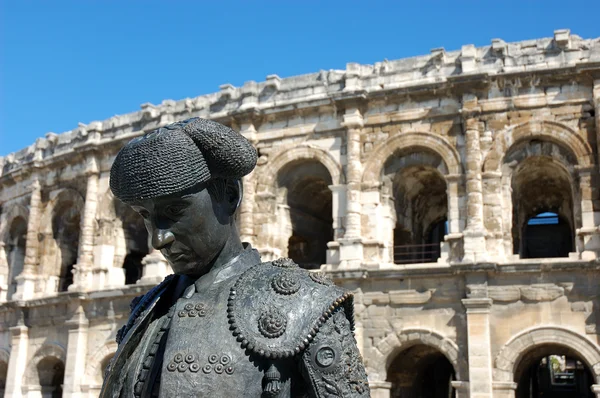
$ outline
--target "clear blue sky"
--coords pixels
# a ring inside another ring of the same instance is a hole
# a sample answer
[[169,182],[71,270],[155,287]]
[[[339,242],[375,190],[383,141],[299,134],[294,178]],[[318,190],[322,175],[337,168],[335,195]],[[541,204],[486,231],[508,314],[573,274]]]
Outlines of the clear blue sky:
[[78,122],[87,123],[138,110],[143,102],[159,103],[164,99],[181,99],[218,91],[218,86],[225,83],[240,85],[249,80],[263,81],[268,74],[277,74],[282,77],[331,69],[343,69],[348,62],[371,63],[428,53],[431,48],[459,49],[464,44],[487,45],[493,37],[513,41],[552,36],[555,29],[570,28],[572,33],[588,38],[600,36],[600,1],[525,1],[366,1],[233,1],[133,0],[61,1],[0,0],[0,156],[23,148],[50,131],[60,133],[76,127]]

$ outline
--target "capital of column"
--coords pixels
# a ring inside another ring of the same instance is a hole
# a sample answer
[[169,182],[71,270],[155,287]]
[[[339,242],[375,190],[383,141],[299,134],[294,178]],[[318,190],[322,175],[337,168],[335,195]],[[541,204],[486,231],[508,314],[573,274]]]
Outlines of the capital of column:
[[591,387],[591,391],[595,394],[600,397],[600,384],[593,384]]
[[258,140],[257,135],[257,131],[253,122],[251,121],[245,121],[241,123],[240,134],[250,141],[252,144],[256,144]]
[[508,381],[496,381],[492,383],[493,390],[508,391],[516,391],[517,385],[517,383]]
[[467,311],[467,314],[474,313],[489,313],[493,302],[492,298],[466,298],[461,300],[463,304]]
[[364,120],[362,115],[359,109],[355,108],[347,109],[343,116],[343,120],[341,124],[344,127],[348,129],[358,129],[364,127]]

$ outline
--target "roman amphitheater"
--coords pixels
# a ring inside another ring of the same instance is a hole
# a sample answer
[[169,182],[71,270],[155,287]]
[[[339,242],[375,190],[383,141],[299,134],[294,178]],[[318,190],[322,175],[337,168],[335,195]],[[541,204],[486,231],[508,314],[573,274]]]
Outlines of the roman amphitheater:
[[600,38],[585,39],[560,29],[552,37],[512,43],[497,39],[484,47],[465,45],[457,52],[436,48],[427,55],[366,65],[350,63],[345,68],[286,78],[270,75],[262,83],[251,81],[238,88],[226,83],[216,93],[183,100],[141,105],[141,110],[80,126],[63,134],[48,133],[28,147],[0,159],[0,387],[7,397],[98,397],[105,367],[116,349],[115,334],[127,319],[130,301],[163,279],[171,270],[159,253],[151,248],[140,216],[111,196],[108,171],[117,152],[130,139],[167,123],[196,116],[212,119],[233,127],[254,143],[259,152],[258,168],[243,180],[245,197],[237,217],[242,238],[258,249],[265,260],[287,255],[306,268],[324,270],[339,284],[356,292],[356,337],[368,370],[373,397],[600,397]]

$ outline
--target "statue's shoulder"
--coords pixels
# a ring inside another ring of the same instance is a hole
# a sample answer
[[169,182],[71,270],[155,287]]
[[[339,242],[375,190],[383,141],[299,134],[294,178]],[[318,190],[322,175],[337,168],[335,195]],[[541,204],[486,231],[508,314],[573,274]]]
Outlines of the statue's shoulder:
[[239,277],[229,292],[228,305],[228,317],[232,332],[242,347],[259,356],[269,359],[287,358],[295,356],[304,351],[318,333],[320,328],[338,308],[342,307],[353,329],[353,294],[337,286],[322,272],[313,272],[302,269],[290,259],[284,258],[273,261],[259,264],[251,268]]
[[143,295],[135,297],[130,304],[130,315],[127,322],[117,333],[116,340],[117,344],[120,344],[126,334],[133,326],[139,317],[154,303],[158,300],[177,279],[177,275],[171,274],[164,279],[161,283],[155,286]]

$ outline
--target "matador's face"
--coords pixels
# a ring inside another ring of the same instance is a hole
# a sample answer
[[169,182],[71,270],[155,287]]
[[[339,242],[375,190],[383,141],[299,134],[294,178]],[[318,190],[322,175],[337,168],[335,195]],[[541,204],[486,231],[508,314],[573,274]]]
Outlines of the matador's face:
[[221,200],[215,199],[208,191],[205,185],[194,192],[137,201],[131,204],[132,208],[144,218],[145,225],[151,237],[152,245],[155,249],[160,250],[170,264],[176,274],[183,274],[193,277],[198,277],[210,270],[210,265],[222,249],[235,228],[230,222],[232,214],[231,201],[226,197]]

